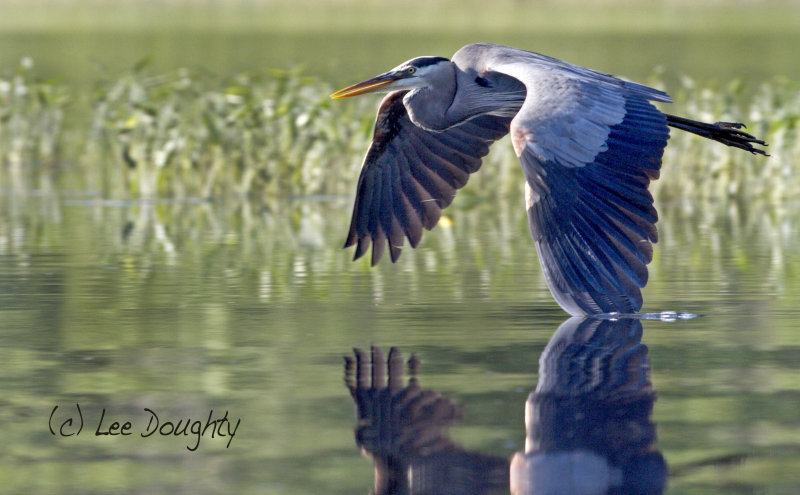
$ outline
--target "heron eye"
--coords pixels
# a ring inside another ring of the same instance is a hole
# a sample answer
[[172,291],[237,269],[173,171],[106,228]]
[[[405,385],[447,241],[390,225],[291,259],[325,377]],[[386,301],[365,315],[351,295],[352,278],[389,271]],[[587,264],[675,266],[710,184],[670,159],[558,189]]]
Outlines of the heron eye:
[[406,69],[409,74],[412,74],[416,72],[416,68],[414,67],[410,67]]

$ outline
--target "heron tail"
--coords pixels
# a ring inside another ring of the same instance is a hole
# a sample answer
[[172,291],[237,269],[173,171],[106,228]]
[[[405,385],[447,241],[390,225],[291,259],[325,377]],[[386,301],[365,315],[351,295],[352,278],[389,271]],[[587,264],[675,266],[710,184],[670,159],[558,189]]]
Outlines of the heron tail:
[[741,130],[746,127],[744,124],[731,122],[718,122],[711,124],[672,115],[666,113],[667,124],[672,127],[696,134],[703,137],[717,141],[726,145],[742,149],[750,152],[754,154],[760,154],[765,156],[769,156],[764,150],[754,147],[754,145],[767,146],[766,142],[757,138],[752,135]]

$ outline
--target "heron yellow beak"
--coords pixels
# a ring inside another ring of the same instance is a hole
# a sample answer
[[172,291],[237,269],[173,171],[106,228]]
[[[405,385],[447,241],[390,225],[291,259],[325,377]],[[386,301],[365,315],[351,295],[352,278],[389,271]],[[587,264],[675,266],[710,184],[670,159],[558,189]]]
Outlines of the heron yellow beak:
[[330,95],[331,99],[337,99],[355,96],[380,90],[391,86],[400,79],[396,74],[389,72],[356,84],[344,88]]

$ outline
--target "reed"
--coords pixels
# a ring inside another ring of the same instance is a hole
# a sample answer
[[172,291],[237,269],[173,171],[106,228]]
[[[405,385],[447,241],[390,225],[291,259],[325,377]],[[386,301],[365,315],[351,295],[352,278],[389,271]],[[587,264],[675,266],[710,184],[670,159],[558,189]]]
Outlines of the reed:
[[[329,100],[330,85],[297,72],[276,70],[225,77],[187,69],[153,75],[143,60],[122,76],[100,78],[88,102],[75,90],[52,80],[38,80],[30,74],[31,61],[25,61],[0,80],[0,156],[3,174],[14,178],[15,187],[34,188],[49,176],[71,164],[68,174],[77,175],[79,186],[109,198],[204,198],[230,195],[271,198],[293,195],[351,195],[362,159],[370,141],[377,98],[363,98],[339,103]],[[800,194],[800,179],[794,168],[799,156],[800,93],[798,84],[781,78],[755,88],[737,80],[723,85],[704,85],[685,78],[673,93],[676,102],[667,111],[701,120],[745,121],[752,133],[769,141],[770,158],[759,157],[675,131],[665,154],[662,177],[651,186],[655,197],[661,201],[756,197],[771,202],[790,200]],[[519,194],[521,178],[511,146],[504,141],[494,146],[483,167],[491,172],[475,174],[463,195],[465,199]],[[64,126],[64,112],[86,116]],[[657,73],[649,83],[660,86],[661,77]]]

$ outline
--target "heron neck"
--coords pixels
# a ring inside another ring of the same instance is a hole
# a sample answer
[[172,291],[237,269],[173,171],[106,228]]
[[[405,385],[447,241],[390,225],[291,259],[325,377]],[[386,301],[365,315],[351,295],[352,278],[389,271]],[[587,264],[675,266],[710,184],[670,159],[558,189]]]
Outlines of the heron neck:
[[427,86],[415,89],[405,95],[403,101],[412,122],[425,129],[436,131],[441,131],[460,123],[462,119],[451,116],[448,112],[454,99],[457,90],[456,75],[456,67],[450,63],[443,66],[441,70],[431,76]]
[[474,72],[465,72],[451,65],[449,70],[440,72],[426,87],[413,90],[404,97],[404,104],[412,121],[422,128],[434,131],[442,131],[462,123],[477,116],[487,114],[513,118],[524,102],[526,91],[524,84],[512,77],[492,72],[478,78]]

